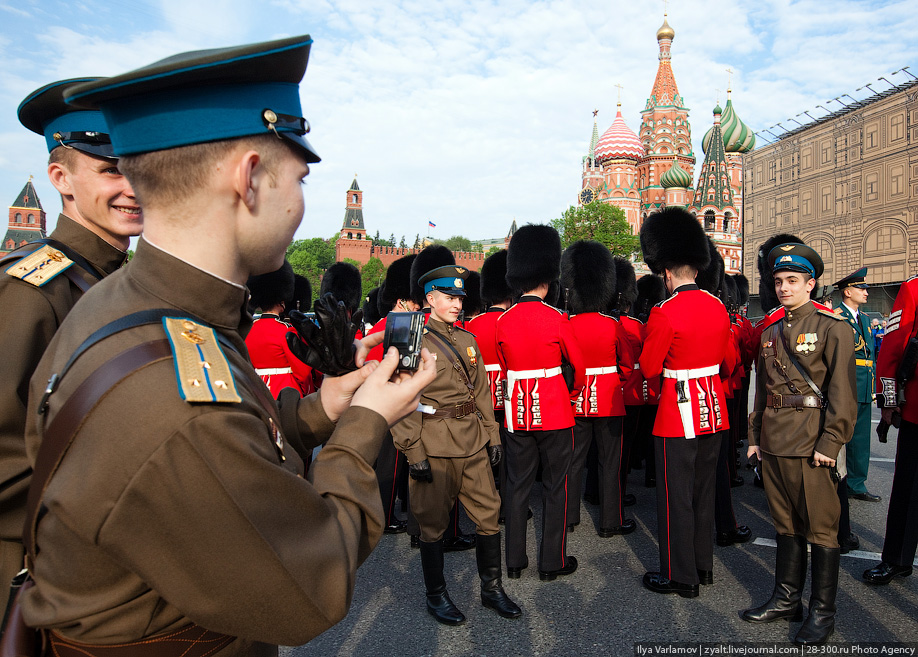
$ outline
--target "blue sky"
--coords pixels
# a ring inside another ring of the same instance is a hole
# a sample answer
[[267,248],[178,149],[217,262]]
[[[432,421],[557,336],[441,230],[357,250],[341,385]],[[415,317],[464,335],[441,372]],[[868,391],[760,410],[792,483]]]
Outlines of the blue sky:
[[[341,227],[346,192],[356,172],[363,193],[367,230],[406,237],[409,243],[433,221],[432,235],[444,238],[457,234],[478,239],[505,235],[513,219],[520,223],[549,221],[575,202],[580,186],[581,157],[587,152],[595,108],[601,133],[615,118],[616,84],[623,84],[622,107],[626,122],[635,132],[657,69],[656,31],[663,19],[663,0],[592,2],[576,0],[390,0],[386,2],[359,0],[123,0],[119,2],[38,0],[0,1],[0,203],[10,204],[31,174],[52,225],[61,206],[45,174],[47,154],[42,139],[24,129],[16,119],[16,107],[29,92],[51,81],[77,76],[117,74],[182,51],[225,46],[308,33],[316,40],[301,92],[305,114],[313,128],[309,139],[323,158],[306,180],[306,215],[296,237],[331,236]],[[733,69],[732,96],[739,118],[758,131],[807,110],[816,117],[825,113],[815,107],[846,92],[860,99],[868,92],[855,90],[869,82],[879,91],[889,87],[879,75],[901,83],[908,74],[889,74],[907,65],[918,76],[918,17],[913,1],[817,0],[669,0],[668,21],[675,31],[672,68],[690,114],[697,159],[703,159],[699,141],[709,126],[715,101],[725,102],[728,68]]]

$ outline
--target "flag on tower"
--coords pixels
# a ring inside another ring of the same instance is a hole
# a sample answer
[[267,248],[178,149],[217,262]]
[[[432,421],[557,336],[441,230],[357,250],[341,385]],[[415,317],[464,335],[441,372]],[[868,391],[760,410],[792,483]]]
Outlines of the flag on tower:
[[436,227],[436,224],[429,220],[428,223],[430,227]]

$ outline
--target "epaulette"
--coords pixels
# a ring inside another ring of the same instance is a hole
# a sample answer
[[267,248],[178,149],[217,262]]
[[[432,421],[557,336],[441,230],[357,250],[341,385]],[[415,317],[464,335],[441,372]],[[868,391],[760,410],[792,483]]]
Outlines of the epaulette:
[[475,335],[470,331],[462,327],[454,325],[454,329],[464,332],[475,337]]
[[229,363],[219,344],[216,333],[211,327],[197,323],[185,318],[163,317],[163,324],[169,340],[174,359],[175,369],[179,393],[184,401],[196,403],[238,403],[242,401],[235,384]]
[[72,266],[75,263],[60,251],[48,245],[45,245],[30,253],[24,255],[6,268],[5,273],[37,287],[42,287]]
[[838,321],[842,321],[847,323],[849,321],[845,317],[837,315],[832,311],[821,309],[823,308],[817,308],[817,313],[824,316],[830,317]]
[[839,308],[835,308],[832,312],[836,315],[841,316],[842,312],[842,310],[839,306]]

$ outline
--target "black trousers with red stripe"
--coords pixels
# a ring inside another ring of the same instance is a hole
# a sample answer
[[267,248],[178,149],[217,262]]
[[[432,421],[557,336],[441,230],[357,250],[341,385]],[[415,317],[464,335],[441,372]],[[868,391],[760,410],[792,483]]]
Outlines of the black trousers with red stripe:
[[918,547],[918,424],[903,420],[899,429],[894,476],[889,502],[886,531],[882,557],[883,561],[898,566],[912,566]]
[[617,417],[575,417],[574,438],[574,446],[569,485],[567,525],[578,524],[580,520],[580,510],[581,506],[580,493],[582,486],[585,462],[591,445],[595,440],[598,457],[598,487],[600,498],[600,528],[610,528],[619,526],[624,522],[622,502],[621,480],[622,458],[622,416]]
[[506,563],[508,568],[520,568],[528,565],[526,550],[527,516],[530,496],[540,462],[542,466],[542,535],[538,564],[541,571],[558,570],[566,565],[566,542],[568,479],[573,453],[573,427],[559,430],[527,431],[517,430],[508,434],[505,454],[507,471],[507,490],[504,497],[506,537]]
[[729,462],[735,459],[735,453],[727,433],[733,429],[720,432],[722,437],[718,455],[715,488],[715,503],[714,507],[716,532],[720,533],[732,531],[737,528],[737,523],[732,502],[732,493],[730,481],[731,477]]
[[721,432],[693,439],[654,436],[657,480],[657,504],[660,571],[664,577],[683,584],[693,585],[699,583],[698,570],[713,570],[714,476],[722,437]]

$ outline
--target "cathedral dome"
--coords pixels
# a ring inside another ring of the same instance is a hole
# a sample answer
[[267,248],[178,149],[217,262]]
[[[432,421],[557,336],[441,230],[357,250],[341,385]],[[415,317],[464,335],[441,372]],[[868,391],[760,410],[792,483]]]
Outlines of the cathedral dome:
[[664,15],[664,21],[662,25],[658,30],[656,36],[657,40],[666,39],[672,40],[674,37],[674,31],[668,23]]
[[638,160],[644,158],[645,154],[643,145],[639,138],[626,124],[622,116],[620,106],[619,106],[616,117],[612,124],[599,139],[595,151],[596,160],[620,159],[624,158]]
[[673,164],[670,169],[661,176],[660,181],[663,188],[689,188],[692,183],[692,179],[689,173],[680,166],[677,159],[674,158]]
[[[735,112],[731,99],[728,98],[726,105],[721,116],[721,128],[726,152],[743,153],[751,151],[755,144],[755,136],[752,130],[741,121]],[[702,142],[702,150],[706,153],[709,148],[713,127],[705,133]]]

